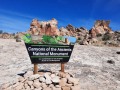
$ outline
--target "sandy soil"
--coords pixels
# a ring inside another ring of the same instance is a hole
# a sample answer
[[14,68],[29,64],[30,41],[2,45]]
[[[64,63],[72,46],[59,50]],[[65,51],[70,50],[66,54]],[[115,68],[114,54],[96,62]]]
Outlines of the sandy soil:
[[[120,48],[114,47],[105,47],[87,46],[75,45],[75,47],[70,60],[65,66],[65,71],[70,73],[74,75],[73,76],[79,79],[80,79],[80,84],[81,90],[120,90],[120,54],[117,54],[117,52],[120,52]],[[11,82],[15,80],[15,79],[20,76],[17,74],[23,73],[29,70],[33,70],[33,65],[32,65],[27,52],[25,46],[23,42],[16,42],[15,40],[1,39],[0,40],[0,85],[6,82]],[[60,70],[60,64],[39,64],[39,70],[44,69],[42,70],[47,70],[56,71]]]

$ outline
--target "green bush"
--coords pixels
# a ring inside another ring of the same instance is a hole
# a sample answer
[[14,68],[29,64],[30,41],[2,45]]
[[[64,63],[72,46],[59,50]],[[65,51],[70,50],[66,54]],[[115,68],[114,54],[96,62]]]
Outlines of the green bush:
[[108,34],[104,34],[103,38],[101,39],[104,41],[110,40],[111,38],[112,37]]
[[[43,44],[41,43],[48,44],[59,44],[59,41],[64,42],[64,37],[60,36],[55,36],[55,37],[44,35],[43,34],[42,41],[40,42],[36,42],[39,44]],[[22,38],[25,42],[26,43],[33,43],[32,39],[30,34],[25,34]]]
[[81,40],[80,36],[78,39],[79,40]]
[[22,38],[25,42],[26,43],[33,43],[31,37],[31,35],[29,34],[25,34]]
[[98,34],[95,36],[100,37],[102,36],[102,34]]
[[61,36],[58,36],[54,37],[45,35],[41,38],[43,38],[43,42],[47,44],[58,44],[60,42],[58,41],[63,41],[65,39]]

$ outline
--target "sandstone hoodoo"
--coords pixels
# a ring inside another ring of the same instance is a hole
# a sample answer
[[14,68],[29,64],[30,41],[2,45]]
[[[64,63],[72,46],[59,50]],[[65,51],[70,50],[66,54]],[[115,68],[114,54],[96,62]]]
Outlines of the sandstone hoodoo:
[[91,36],[92,34],[92,38],[93,38],[100,34],[102,35],[106,33],[112,33],[112,31],[110,27],[109,28],[110,21],[101,20],[97,20],[94,25],[94,26],[90,31]]
[[52,36],[55,35],[59,35],[59,31],[57,27],[58,22],[57,21],[57,20],[53,18],[52,20],[46,21],[38,21],[37,19],[33,19],[33,20],[30,26],[30,30],[28,32],[34,35],[48,35]]

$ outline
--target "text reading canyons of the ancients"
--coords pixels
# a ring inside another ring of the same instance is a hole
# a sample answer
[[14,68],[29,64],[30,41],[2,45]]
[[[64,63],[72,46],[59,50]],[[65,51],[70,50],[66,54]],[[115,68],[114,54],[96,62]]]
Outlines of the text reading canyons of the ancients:
[[28,47],[28,51],[32,51],[33,56],[68,56],[68,52],[69,52],[73,51],[69,48],[64,48],[56,47],[58,48],[54,47],[42,48],[38,48]]

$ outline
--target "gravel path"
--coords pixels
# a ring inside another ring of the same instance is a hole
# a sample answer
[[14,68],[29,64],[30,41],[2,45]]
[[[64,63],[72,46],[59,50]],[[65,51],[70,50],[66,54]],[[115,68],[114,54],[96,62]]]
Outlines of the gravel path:
[[[65,71],[70,73],[74,75],[73,76],[79,79],[80,79],[81,90],[120,90],[120,54],[117,54],[117,52],[120,52],[120,48],[116,47],[103,47],[89,46],[75,45],[75,47],[70,60],[65,66]],[[6,82],[12,81],[16,78],[20,76],[17,74],[23,73],[29,70],[33,70],[33,66],[31,63],[25,47],[23,42],[20,42],[16,43],[15,40],[1,39],[0,40],[0,73],[1,71],[0,78],[0,85]],[[39,64],[39,70],[41,69],[45,70],[56,71],[60,70],[60,64]]]

